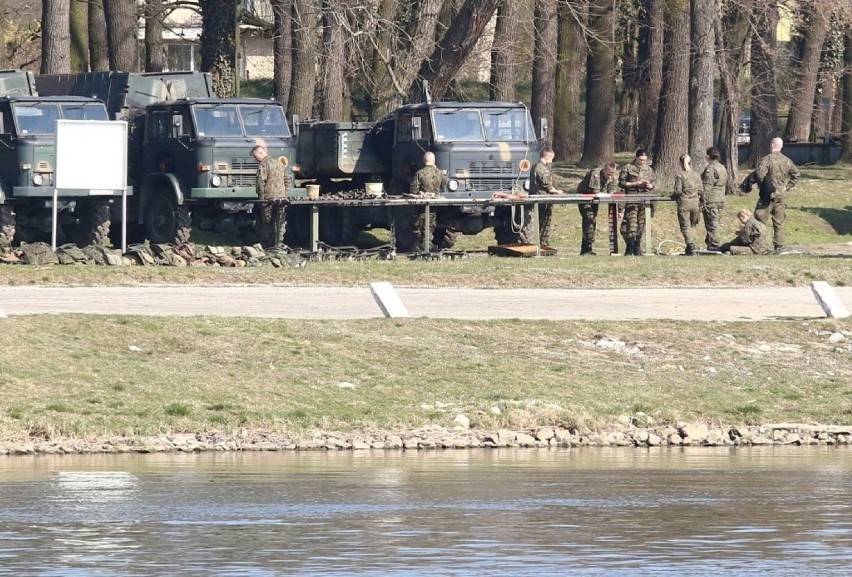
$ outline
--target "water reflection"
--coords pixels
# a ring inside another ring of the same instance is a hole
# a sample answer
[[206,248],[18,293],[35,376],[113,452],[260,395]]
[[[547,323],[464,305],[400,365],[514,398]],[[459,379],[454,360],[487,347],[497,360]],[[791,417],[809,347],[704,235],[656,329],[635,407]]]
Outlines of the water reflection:
[[847,449],[821,448],[613,450],[290,453],[50,456],[0,459],[0,498],[4,504],[0,529],[0,575],[166,575],[174,573],[232,575],[472,575],[800,574],[845,575],[852,561],[852,500],[848,493],[852,463]]

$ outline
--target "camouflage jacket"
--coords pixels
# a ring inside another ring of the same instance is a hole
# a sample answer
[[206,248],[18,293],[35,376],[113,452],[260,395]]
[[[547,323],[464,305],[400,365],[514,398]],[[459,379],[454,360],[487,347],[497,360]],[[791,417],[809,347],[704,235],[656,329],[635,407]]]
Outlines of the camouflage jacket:
[[791,160],[780,152],[772,152],[761,159],[755,172],[759,180],[763,180],[767,175],[771,178],[776,190],[775,197],[782,196],[786,191],[791,189],[796,186],[800,176],[799,170]]
[[577,186],[576,193],[581,194],[614,193],[617,189],[617,183],[614,172],[609,179],[604,181],[602,172],[605,167],[601,166],[588,171],[581,182]]
[[702,203],[705,205],[724,203],[725,198],[726,186],[728,178],[727,170],[715,159],[703,170],[701,179],[703,184]]
[[623,167],[620,173],[618,182],[620,187],[628,193],[643,193],[647,191],[636,189],[626,189],[624,185],[634,182],[645,180],[654,183],[655,177],[653,169],[648,165],[640,167],[633,163],[629,163]]
[[679,171],[675,177],[672,198],[677,201],[686,200],[698,200],[703,190],[702,180],[693,169]]
[[439,193],[446,190],[448,182],[447,176],[433,164],[422,168],[415,173],[410,189],[411,194],[426,193]]
[[542,162],[538,162],[534,167],[533,176],[530,183],[530,189],[529,194],[547,194],[558,188],[554,185],[552,170],[552,164],[546,164]]
[[272,199],[285,198],[290,184],[290,180],[285,167],[277,160],[267,155],[259,164],[256,176],[256,190],[259,198],[266,200]]
[[755,254],[767,254],[773,251],[773,245],[767,227],[753,216],[743,224],[741,229],[738,234],[740,242],[745,246],[750,247]]

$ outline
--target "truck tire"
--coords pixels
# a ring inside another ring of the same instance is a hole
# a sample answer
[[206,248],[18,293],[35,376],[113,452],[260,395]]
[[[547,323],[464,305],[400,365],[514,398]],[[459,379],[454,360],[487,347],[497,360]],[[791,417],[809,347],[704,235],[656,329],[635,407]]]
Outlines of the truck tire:
[[394,223],[396,250],[400,253],[416,253],[422,251],[423,241],[423,233],[424,221],[416,208],[403,207],[395,210],[394,217],[395,221]]
[[65,241],[76,243],[80,248],[90,245],[100,246],[105,244],[109,237],[110,227],[110,209],[108,201],[103,199],[83,199],[77,201],[75,212],[75,223],[68,226],[63,232]]
[[354,208],[330,207],[322,212],[320,216],[320,239],[324,242],[332,246],[352,246],[356,245],[358,234],[351,212]]
[[0,236],[6,241],[11,244],[13,241],[15,234],[16,226],[15,217],[11,205],[0,205]]
[[433,244],[441,249],[450,249],[454,246],[459,233],[450,229],[437,227],[433,235]]
[[[527,206],[519,206],[514,212],[508,207],[501,207],[495,215],[495,222],[494,226],[495,238],[498,244],[530,244],[534,243],[534,234],[531,209]],[[522,210],[523,219],[521,223],[521,217],[517,210]]]
[[169,191],[157,191],[151,198],[145,212],[144,227],[146,238],[153,244],[171,243],[178,244],[188,242],[191,231],[191,217],[187,206],[178,206]]

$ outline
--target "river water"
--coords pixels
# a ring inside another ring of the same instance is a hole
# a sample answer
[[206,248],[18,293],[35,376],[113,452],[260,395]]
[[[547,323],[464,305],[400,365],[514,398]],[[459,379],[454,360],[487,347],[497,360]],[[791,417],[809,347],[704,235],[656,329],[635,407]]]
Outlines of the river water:
[[428,576],[675,575],[848,575],[852,570],[852,452],[844,448],[766,448],[499,450],[416,452],[312,452],[0,457],[0,575],[68,576],[217,575]]

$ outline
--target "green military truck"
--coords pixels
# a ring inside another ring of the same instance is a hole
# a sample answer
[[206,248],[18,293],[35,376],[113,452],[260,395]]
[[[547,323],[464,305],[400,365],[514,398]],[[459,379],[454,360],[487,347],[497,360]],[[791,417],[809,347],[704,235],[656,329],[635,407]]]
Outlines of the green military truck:
[[[422,167],[424,152],[433,151],[437,165],[448,176],[448,190],[441,195],[447,198],[488,200],[497,193],[528,192],[532,167],[538,160],[539,143],[527,108],[522,104],[498,102],[425,102],[403,106],[378,123],[305,122],[298,125],[297,176],[320,185],[323,197],[346,196],[363,191],[366,196],[379,184],[391,197],[407,194],[415,172]],[[380,207],[324,207],[321,211],[321,238],[332,244],[353,244],[356,232],[371,228],[389,228],[394,219],[397,249],[404,252],[418,251],[425,233],[420,208],[400,208],[393,213]],[[531,231],[520,210],[481,203],[476,205],[435,207],[432,245],[449,249],[458,233],[475,234],[490,226],[494,228],[498,243],[532,242]]]
[[283,107],[274,101],[254,98],[219,98],[215,96],[210,73],[193,72],[153,73],[97,72],[66,75],[43,75],[35,77],[38,88],[42,94],[87,95],[103,100],[112,119],[128,120],[129,126],[128,159],[128,182],[133,185],[134,195],[128,207],[128,237],[132,240],[146,238],[155,243],[180,243],[188,240],[192,227],[224,233],[241,233],[245,242],[257,242],[256,182],[257,163],[249,152],[257,144],[265,144],[269,155],[288,165],[295,148],[294,138],[286,122]]
[[89,244],[102,244],[107,238],[110,228],[110,207],[123,191],[106,191],[94,189],[56,189],[55,184],[57,120],[86,120],[105,121],[109,119],[103,103],[90,97],[39,95],[33,73],[16,70],[0,71],[0,235],[8,242],[51,241],[53,212],[52,207],[54,189],[57,194],[57,239],[59,243],[74,242],[82,246]]

